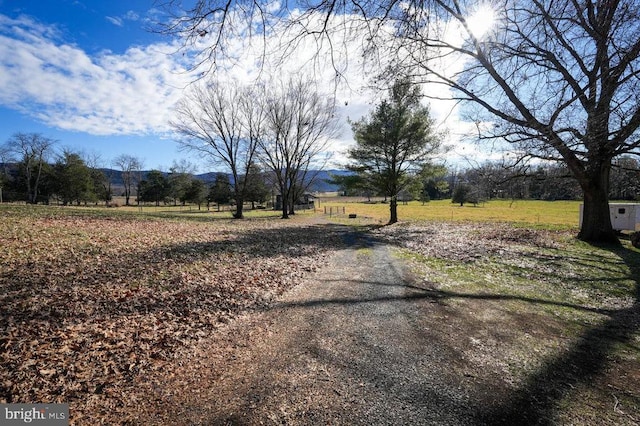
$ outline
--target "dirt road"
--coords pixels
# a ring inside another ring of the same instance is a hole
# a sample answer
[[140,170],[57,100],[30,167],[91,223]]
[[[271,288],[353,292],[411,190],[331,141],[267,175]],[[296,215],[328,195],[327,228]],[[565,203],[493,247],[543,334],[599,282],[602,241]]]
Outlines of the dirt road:
[[184,357],[185,371],[193,371],[191,362],[199,363],[198,373],[186,379],[180,370],[172,372],[177,384],[168,383],[155,389],[166,411],[161,423],[200,424],[471,424],[475,411],[461,381],[466,379],[459,366],[451,364],[457,355],[443,341],[442,331],[431,333],[432,325],[447,316],[428,290],[412,285],[398,259],[394,258],[389,247],[361,234],[345,234],[350,246],[334,255],[332,263],[278,302],[273,308],[265,312],[248,315],[235,322],[216,339]]

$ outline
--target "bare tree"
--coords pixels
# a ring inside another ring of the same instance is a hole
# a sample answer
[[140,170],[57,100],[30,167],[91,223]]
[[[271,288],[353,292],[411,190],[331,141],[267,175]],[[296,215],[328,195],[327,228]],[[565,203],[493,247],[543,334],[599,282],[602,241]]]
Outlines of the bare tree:
[[[273,26],[287,15],[289,10],[286,4],[275,7],[266,0],[233,0],[229,1],[205,0],[197,0],[184,9],[184,2],[180,0],[156,0],[156,10],[164,12],[164,17],[151,29],[155,32],[172,36],[178,36],[183,42],[183,48],[194,53],[195,60],[191,69],[204,69],[202,76],[214,71],[222,59],[234,59],[238,51],[243,51],[252,41],[254,37],[261,39],[269,32]],[[239,44],[228,45],[231,39],[238,41],[243,39],[246,45],[239,48]],[[265,58],[266,52],[263,47],[261,60]]]
[[[510,142],[527,155],[565,163],[584,192],[584,218],[578,238],[589,241],[618,241],[610,221],[607,196],[612,159],[618,155],[639,153],[640,104],[636,101],[640,87],[640,21],[638,0],[623,0],[600,2],[569,0],[533,0],[525,2],[491,1],[492,11],[479,14],[479,2],[468,0],[412,0],[404,2],[393,0],[329,0],[304,4],[297,14],[288,14],[286,1],[279,7],[269,8],[267,0],[234,0],[226,1],[198,0],[194,8],[181,15],[188,18],[173,21],[175,31],[193,42],[213,34],[207,57],[217,59],[229,52],[228,21],[232,11],[246,11],[246,35],[268,36],[274,25],[255,25],[278,18],[286,20],[285,26],[298,28],[299,37],[311,37],[319,45],[334,45],[354,34],[362,35],[364,49],[370,59],[386,58],[391,65],[385,71],[386,75],[409,74],[444,90],[427,90],[426,95],[464,103],[474,109],[473,116],[480,123],[484,123],[482,138]],[[493,27],[478,28],[482,19]],[[343,25],[336,25],[332,18],[342,18]]]
[[[493,11],[495,18],[494,27],[484,35],[474,34],[471,2],[449,1],[435,1],[431,4],[452,22],[457,22],[463,30],[463,40],[447,41],[443,32],[426,33],[413,18],[402,23],[402,45],[416,61],[407,55],[397,57],[396,67],[408,68],[421,75],[425,81],[445,85],[452,90],[452,99],[469,102],[475,107],[476,121],[495,123],[485,128],[483,137],[494,140],[506,140],[526,155],[565,163],[580,185],[584,195],[584,218],[579,238],[589,241],[617,241],[611,225],[608,203],[609,179],[612,159],[618,155],[639,151],[640,106],[632,95],[640,89],[640,38],[628,36],[640,30],[636,1],[597,2],[564,1],[533,1],[521,4],[505,2]],[[446,74],[440,66],[446,57],[458,57],[456,74]]]
[[20,163],[24,176],[26,191],[26,202],[34,204],[38,202],[38,198],[43,170],[53,152],[53,148],[55,141],[38,133],[16,133],[6,142],[5,149],[11,155]]
[[288,218],[294,211],[295,200],[310,186],[316,172],[322,168],[327,159],[328,142],[337,130],[335,115],[335,105],[332,99],[323,97],[307,83],[299,80],[290,82],[283,87],[275,89],[267,93],[265,98],[266,122],[266,135],[260,139],[260,155],[263,163],[272,173],[282,200],[282,218]]
[[130,206],[130,198],[134,187],[135,189],[141,180],[141,171],[143,167],[143,161],[134,156],[126,154],[122,154],[113,161],[115,167],[117,167],[121,170],[125,194],[125,205]]
[[192,90],[180,101],[176,109],[176,118],[171,124],[180,136],[179,142],[183,149],[204,155],[212,159],[215,163],[223,165],[232,175],[236,208],[234,217],[239,219],[243,217],[243,207],[248,179],[244,179],[254,170],[251,166],[255,160],[260,122],[260,112],[255,107],[250,89],[242,87],[237,83],[225,85],[217,82],[192,86]]

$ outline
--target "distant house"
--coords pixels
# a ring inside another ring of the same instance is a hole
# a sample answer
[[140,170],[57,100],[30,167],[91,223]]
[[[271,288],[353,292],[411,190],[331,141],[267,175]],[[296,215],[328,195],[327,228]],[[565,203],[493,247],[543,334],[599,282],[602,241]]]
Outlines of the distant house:
[[[304,193],[294,204],[294,210],[300,210],[313,209],[315,205],[315,197],[310,193]],[[275,201],[274,210],[282,210],[282,195],[278,194]]]

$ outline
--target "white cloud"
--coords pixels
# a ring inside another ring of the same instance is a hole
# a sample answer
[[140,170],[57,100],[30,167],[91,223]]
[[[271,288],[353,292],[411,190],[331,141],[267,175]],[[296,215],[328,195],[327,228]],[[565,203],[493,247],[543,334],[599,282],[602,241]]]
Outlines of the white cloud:
[[123,22],[122,18],[109,16],[106,16],[105,19],[111,23],[117,26],[121,27],[123,26]]
[[[19,110],[52,127],[96,135],[120,135],[169,134],[173,106],[182,95],[182,89],[195,79],[195,72],[188,72],[182,61],[190,60],[193,51],[184,52],[185,56],[175,54],[181,47],[176,43],[161,43],[130,48],[120,55],[107,51],[92,57],[77,46],[65,42],[56,27],[43,25],[27,17],[12,19],[0,14],[0,105]],[[332,62],[330,47],[325,44],[318,53],[318,45],[310,38],[299,40],[299,45],[278,61],[273,61],[274,56],[267,56],[271,62],[262,63],[264,51],[268,54],[282,48],[285,36],[278,30],[266,39],[266,45],[257,37],[249,45],[241,29],[229,50],[240,53],[234,59],[233,67],[221,67],[214,76],[223,81],[229,78],[249,82],[262,78],[267,81],[292,74],[313,80],[330,95],[335,95],[342,126],[341,135],[330,142],[336,152],[335,161],[344,164],[344,153],[353,143],[351,130],[346,118],[355,121],[367,114],[386,93],[364,90],[373,74],[363,63],[361,53],[362,41],[349,39],[334,40],[333,46],[348,50],[349,56],[333,56],[338,62]],[[481,152],[461,142],[466,123],[459,122],[456,106],[448,101],[433,101],[431,105],[432,116],[457,131],[450,133],[450,143],[457,145],[457,159],[469,153],[479,158]],[[106,17],[115,25],[140,18],[131,10],[121,18]],[[447,94],[443,87],[427,85],[423,92],[445,98]],[[209,40],[204,36],[199,42],[202,48]],[[344,79],[336,78],[336,70],[344,74]]]
[[132,21],[138,21],[140,17],[139,18],[139,14],[131,10],[130,10],[122,17],[125,19]]
[[95,135],[149,134],[169,131],[168,124],[171,108],[181,95],[181,90],[192,78],[171,54],[176,51],[177,46],[162,44],[131,48],[122,54],[105,53],[93,58],[76,46],[64,43],[52,37],[53,32],[47,30],[33,20],[24,17],[14,20],[1,16],[0,23],[0,104],[19,110],[51,126],[66,130],[80,131]]
[[111,16],[107,16],[104,18],[111,23],[119,27],[123,27],[126,21],[138,21],[140,17],[139,14],[132,10],[128,10],[124,15],[117,17]]

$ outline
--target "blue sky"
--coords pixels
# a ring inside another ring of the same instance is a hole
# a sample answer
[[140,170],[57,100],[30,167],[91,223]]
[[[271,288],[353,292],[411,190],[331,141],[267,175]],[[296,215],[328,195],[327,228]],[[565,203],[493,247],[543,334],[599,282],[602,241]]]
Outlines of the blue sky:
[[[122,154],[134,155],[142,160],[146,169],[157,168],[167,171],[174,162],[186,159],[197,166],[199,172],[213,171],[215,166],[180,150],[171,133],[172,109],[197,74],[187,72],[190,52],[180,51],[180,42],[148,31],[160,14],[151,0],[0,0],[0,145],[16,132],[35,132],[58,141],[57,146],[92,156],[99,155],[103,167],[110,167],[114,158]],[[336,152],[334,164],[344,164],[344,151],[353,141],[347,118],[356,120],[365,115],[380,98],[380,94],[364,91],[368,77],[362,68],[352,67],[348,74],[349,85],[334,91],[342,121],[342,134],[332,142],[332,149]],[[464,158],[484,158],[477,146],[462,141],[455,132],[466,128],[449,102],[431,103],[431,110],[437,120],[442,119],[443,128],[455,129],[449,135],[455,148],[448,156],[449,164]],[[314,45],[292,52],[285,63],[279,61],[272,75],[307,72],[311,78],[333,81],[335,74],[332,67],[326,66],[323,70],[301,71],[301,64],[309,63]],[[249,80],[256,72],[255,56],[241,38],[234,41],[243,53],[229,73],[233,78]],[[280,34],[274,34],[272,38],[280,43]],[[351,57],[359,57],[355,49]],[[217,74],[217,78],[230,78]]]
[[17,132],[37,132],[58,141],[57,146],[100,156],[106,166],[119,154],[134,155],[142,159],[146,168],[168,168],[174,160],[184,158],[193,161],[188,154],[179,152],[169,133],[168,120],[171,108],[189,78],[172,54],[177,46],[172,39],[147,31],[155,15],[152,0],[101,1],[89,0],[0,0],[0,144]]
[[56,25],[67,42],[78,46],[88,53],[95,54],[107,49],[117,53],[123,53],[133,45],[142,45],[158,41],[159,36],[143,29],[152,15],[152,2],[147,0],[107,1],[85,0],[4,0],[0,2],[2,13],[12,18],[16,18],[21,15],[31,16],[46,25]]

